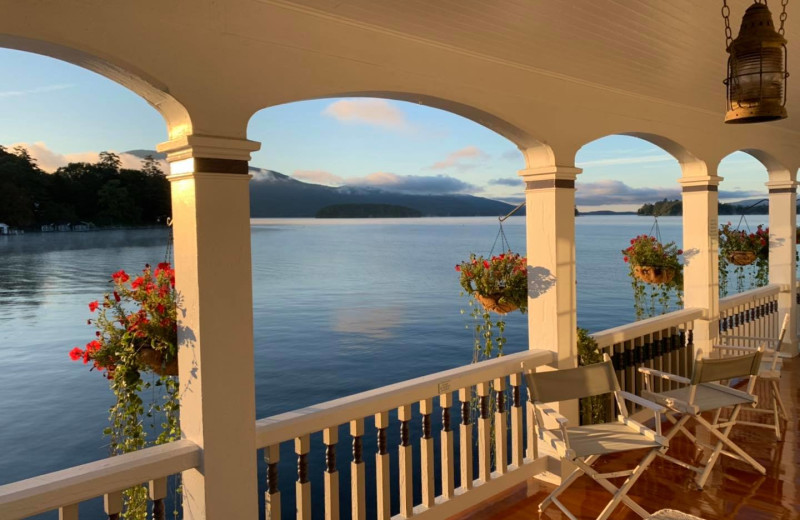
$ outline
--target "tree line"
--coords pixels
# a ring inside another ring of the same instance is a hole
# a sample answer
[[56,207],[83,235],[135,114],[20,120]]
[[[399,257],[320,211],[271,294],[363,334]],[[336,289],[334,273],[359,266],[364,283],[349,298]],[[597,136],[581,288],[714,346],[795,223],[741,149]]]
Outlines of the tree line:
[[40,169],[24,147],[16,147],[11,151],[0,145],[0,221],[13,227],[25,229],[39,229],[43,225],[84,222],[100,226],[137,226],[162,224],[171,213],[170,187],[165,175],[154,158],[148,157],[142,160],[142,166],[139,170],[123,168],[119,156],[110,152],[101,152],[97,163],[77,162],[61,167],[51,174]]
[[[637,215],[648,216],[682,216],[682,200],[670,200],[664,199],[654,203],[646,203],[637,210]],[[757,205],[751,204],[741,205],[725,203],[718,203],[718,214],[723,215],[765,215],[769,213],[768,204],[765,202]]]

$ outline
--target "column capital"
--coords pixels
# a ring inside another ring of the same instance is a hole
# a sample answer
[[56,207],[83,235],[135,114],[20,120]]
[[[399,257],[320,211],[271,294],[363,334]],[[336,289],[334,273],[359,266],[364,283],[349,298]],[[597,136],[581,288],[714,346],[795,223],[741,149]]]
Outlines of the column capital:
[[526,183],[526,189],[559,188],[574,189],[574,183],[577,175],[581,173],[582,169],[573,167],[555,166],[550,166],[541,168],[530,168],[521,170],[517,173]]
[[156,150],[167,154],[167,161],[171,163],[191,158],[200,158],[242,161],[250,161],[250,152],[260,150],[260,143],[251,140],[205,135],[191,134],[181,136],[171,140],[158,144]]
[[765,183],[765,185],[768,189],[769,193],[796,193],[798,182],[791,180],[772,180]]
[[713,175],[714,176],[681,177],[677,182],[683,186],[683,191],[717,191],[718,186],[723,179],[722,177]]

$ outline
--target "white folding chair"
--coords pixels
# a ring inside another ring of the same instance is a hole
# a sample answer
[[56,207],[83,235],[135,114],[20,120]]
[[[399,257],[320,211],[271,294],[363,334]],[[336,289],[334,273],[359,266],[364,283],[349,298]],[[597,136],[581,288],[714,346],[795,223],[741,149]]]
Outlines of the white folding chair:
[[783,358],[790,358],[789,354],[781,353],[781,347],[789,326],[789,314],[787,313],[784,318],[778,337],[770,337],[731,335],[721,335],[719,339],[721,343],[712,345],[723,356],[735,356],[755,352],[759,343],[766,346],[758,376],[759,380],[768,386],[771,399],[768,406],[756,407],[748,411],[753,413],[769,414],[773,416],[773,422],[769,423],[738,420],[738,424],[764,428],[774,429],[777,440],[782,440],[781,419],[788,422],[789,418],[780,395],[779,385]]
[[[765,468],[738,446],[729,437],[730,431],[735,424],[742,406],[755,406],[757,399],[753,392],[760,366],[763,346],[755,352],[731,358],[717,359],[702,359],[702,352],[698,350],[691,379],[643,367],[638,368],[645,376],[642,396],[668,408],[666,416],[674,425],[666,436],[668,441],[681,431],[697,446],[711,449],[711,453],[704,465],[694,466],[668,455],[666,446],[659,452],[659,456],[698,474],[695,480],[698,488],[702,489],[720,455],[725,455],[748,463],[762,475],[766,474]],[[709,431],[717,441],[714,446],[705,445],[686,428],[686,423],[692,419]],[[687,385],[681,388],[655,393],[653,383],[654,376]],[[746,391],[734,389],[718,382],[749,378]],[[721,410],[732,407],[731,415],[724,422],[720,422]],[[713,419],[710,423],[702,416],[702,412],[714,412]]]
[[[597,518],[601,520],[607,519],[621,501],[645,519],[650,514],[626,495],[628,491],[649,465],[660,449],[666,447],[666,440],[661,434],[661,415],[666,409],[635,395],[620,390],[610,358],[605,354],[604,362],[578,368],[525,374],[530,399],[533,404],[539,443],[544,443],[556,451],[560,457],[578,466],[539,506],[539,512],[543,512],[551,503],[559,507],[570,519],[575,520],[575,516],[558,500],[558,496],[581,475],[587,474],[614,496]],[[544,403],[582,398],[614,392],[620,411],[616,422],[601,424],[568,427],[568,420]],[[601,474],[591,466],[603,455],[645,449],[647,453],[634,469]],[[632,420],[628,416],[625,400],[653,410],[655,416],[655,431]],[[558,423],[558,428],[551,431],[545,427],[545,416]],[[608,479],[627,477],[620,487],[615,487]]]

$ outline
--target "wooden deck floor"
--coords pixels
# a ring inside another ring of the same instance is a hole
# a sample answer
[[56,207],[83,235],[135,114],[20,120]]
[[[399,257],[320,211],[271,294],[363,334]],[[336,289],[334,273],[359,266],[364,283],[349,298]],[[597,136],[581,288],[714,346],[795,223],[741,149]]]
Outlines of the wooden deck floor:
[[[703,492],[694,490],[691,485],[694,473],[661,459],[657,458],[628,494],[646,510],[675,509],[709,520],[735,519],[750,520],[773,519],[800,519],[800,363],[796,358],[786,363],[781,382],[781,394],[790,416],[784,440],[777,443],[772,430],[742,426],[735,427],[731,437],[759,461],[768,471],[763,477],[746,464],[721,456]],[[554,487],[546,484],[534,483],[519,488],[507,496],[466,517],[470,520],[559,519],[568,518],[553,504],[540,516],[536,508]],[[595,518],[610,499],[610,494],[584,475],[559,497],[578,518]],[[629,455],[601,460],[597,467],[605,471],[615,471],[629,468],[641,458],[641,452],[635,452],[633,458]],[[670,454],[689,462],[698,454],[685,436],[679,434],[672,442]],[[641,518],[624,506],[618,506],[611,518],[617,520],[631,520]]]

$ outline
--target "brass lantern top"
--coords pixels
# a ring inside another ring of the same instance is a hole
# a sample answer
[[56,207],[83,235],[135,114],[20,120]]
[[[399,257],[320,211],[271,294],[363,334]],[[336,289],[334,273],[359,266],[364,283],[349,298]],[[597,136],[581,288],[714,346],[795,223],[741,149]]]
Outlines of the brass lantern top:
[[728,62],[728,76],[725,82],[728,88],[728,109],[725,119],[725,123],[749,123],[779,120],[787,117],[785,106],[786,54],[785,47],[787,40],[776,31],[767,5],[755,2],[745,12],[737,38],[732,41],[727,49],[730,56]]

